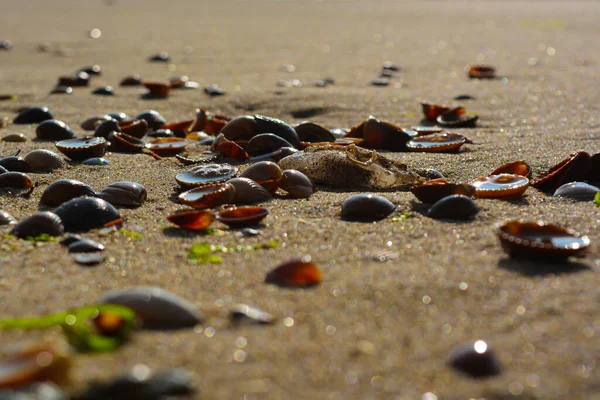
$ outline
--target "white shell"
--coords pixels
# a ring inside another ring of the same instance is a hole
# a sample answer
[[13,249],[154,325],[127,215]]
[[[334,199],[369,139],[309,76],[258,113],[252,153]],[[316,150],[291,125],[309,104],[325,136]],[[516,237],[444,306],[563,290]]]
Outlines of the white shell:
[[583,182],[571,182],[561,186],[555,191],[554,196],[560,197],[564,197],[582,201],[593,200],[596,194],[600,189],[596,187]]

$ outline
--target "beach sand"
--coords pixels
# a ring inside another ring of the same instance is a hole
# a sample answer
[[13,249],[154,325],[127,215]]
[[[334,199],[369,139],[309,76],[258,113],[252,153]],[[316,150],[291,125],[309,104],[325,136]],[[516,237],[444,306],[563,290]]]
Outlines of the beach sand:
[[[127,230],[141,232],[142,239],[116,234],[101,236],[95,230],[84,236],[105,243],[107,260],[95,268],[79,267],[60,244],[5,240],[0,251],[0,317],[43,315],[93,303],[107,290],[143,285],[159,286],[193,302],[207,319],[198,328],[171,332],[138,332],[130,343],[114,353],[75,356],[72,389],[82,388],[89,379],[104,379],[139,364],[189,369],[203,399],[416,399],[431,391],[441,399],[487,398],[600,399],[599,340],[600,209],[591,202],[577,203],[550,197],[532,188],[518,201],[475,200],[481,211],[470,223],[433,220],[414,210],[414,217],[394,223],[391,217],[375,223],[350,223],[339,220],[340,203],[353,193],[322,189],[307,200],[291,200],[281,196],[266,204],[270,212],[260,237],[247,238],[216,223],[224,234],[204,236],[167,229],[166,216],[184,207],[173,200],[176,173],[186,168],[174,160],[157,161],[146,155],[107,154],[108,167],[73,166],[47,174],[30,174],[38,186],[29,199],[0,196],[0,207],[20,220],[38,211],[40,195],[49,184],[64,177],[84,181],[97,190],[115,181],[137,181],[148,189],[148,201],[139,209],[120,209]],[[150,1],[18,1],[4,0],[0,17],[0,39],[11,39],[15,48],[0,53],[0,92],[18,95],[17,100],[0,102],[0,115],[13,119],[19,107],[44,105],[81,135],[79,124],[89,117],[119,110],[133,116],[147,109],[156,109],[169,121],[190,119],[198,106],[227,115],[264,114],[295,123],[292,113],[309,109],[316,115],[308,118],[328,128],[356,126],[370,115],[408,127],[420,123],[420,100],[454,104],[453,96],[469,93],[477,100],[461,102],[480,117],[477,128],[457,130],[472,140],[459,154],[389,153],[391,157],[414,167],[437,169],[452,181],[465,182],[486,174],[507,161],[527,160],[536,176],[575,151],[599,152],[600,120],[598,3],[579,2],[269,1],[172,2]],[[496,224],[516,217],[558,223],[589,236],[592,243],[586,256],[565,267],[512,260],[503,252],[495,235]],[[493,347],[503,367],[502,375],[482,382],[459,376],[446,365],[449,353],[455,346],[481,339]],[[217,82],[228,94],[212,99],[199,90],[173,92],[167,100],[143,100],[138,89],[117,87],[121,77],[135,73],[150,81],[186,74],[203,86]],[[323,269],[324,283],[307,290],[284,289],[262,283],[267,272],[280,263],[308,253]],[[263,243],[277,239],[280,248],[223,255],[222,264],[189,264],[186,253],[192,245],[203,241],[226,246]],[[72,96],[48,95],[58,77],[90,64],[99,64],[104,72],[87,88],[76,88]],[[229,326],[228,313],[236,303],[246,303],[274,314],[279,320],[274,326]],[[387,59],[403,68],[386,88],[369,85]],[[467,66],[478,63],[496,66],[500,79],[480,81],[467,79]],[[48,336],[59,338],[59,332],[2,331],[2,345]],[[399,213],[413,210],[414,196],[409,192],[383,192],[383,196],[397,204]],[[27,142],[22,144],[0,142],[0,154],[54,147],[52,143]],[[91,96],[92,88],[104,85],[115,86],[115,97]],[[34,139],[36,127],[11,125],[0,133],[21,132]],[[148,63],[148,56],[168,50],[173,63]],[[275,82],[299,78],[303,88],[281,88]],[[329,76],[336,84],[322,89],[311,84]],[[392,256],[386,262],[373,259],[384,250]],[[102,37],[92,40],[87,33],[97,27]],[[295,65],[294,73],[280,71],[283,64]],[[50,53],[37,50],[42,43],[50,44]],[[191,157],[204,149],[191,146]]]

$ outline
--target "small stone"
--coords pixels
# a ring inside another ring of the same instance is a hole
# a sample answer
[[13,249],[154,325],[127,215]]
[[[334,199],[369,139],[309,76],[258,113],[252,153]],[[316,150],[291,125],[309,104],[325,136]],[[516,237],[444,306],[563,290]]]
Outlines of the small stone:
[[105,87],[100,87],[91,92],[95,95],[109,96],[113,96],[115,95],[114,90],[111,86],[103,86]]
[[171,58],[167,52],[160,52],[160,53],[150,56],[148,60],[151,62],[167,62],[171,61]]
[[388,86],[390,82],[389,81],[387,78],[379,78],[371,81],[370,84],[374,86]]

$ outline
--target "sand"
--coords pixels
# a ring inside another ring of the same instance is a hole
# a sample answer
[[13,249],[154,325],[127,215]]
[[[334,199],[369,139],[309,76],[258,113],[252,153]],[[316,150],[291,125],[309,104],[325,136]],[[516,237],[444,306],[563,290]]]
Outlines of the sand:
[[[42,191],[61,177],[82,180],[98,190],[117,180],[137,181],[148,189],[148,202],[138,209],[120,209],[126,228],[144,235],[138,239],[116,234],[101,237],[96,230],[84,235],[106,244],[107,261],[95,268],[82,268],[56,243],[2,242],[0,253],[0,316],[5,317],[40,315],[93,303],[106,291],[140,285],[159,286],[192,301],[207,318],[203,326],[176,332],[139,332],[127,346],[108,354],[75,356],[72,389],[143,363],[152,368],[177,367],[192,371],[202,399],[416,399],[431,391],[441,399],[487,398],[600,399],[598,295],[600,258],[599,209],[590,202],[576,203],[550,197],[530,188],[519,201],[475,200],[482,212],[471,222],[434,221],[415,211],[414,217],[400,222],[350,223],[339,220],[340,202],[355,192],[319,191],[308,200],[275,199],[267,204],[270,212],[260,237],[246,239],[218,224],[224,234],[205,236],[166,230],[166,216],[183,207],[173,200],[176,173],[185,168],[172,160],[156,161],[145,155],[109,154],[110,167],[73,166],[50,174],[30,174],[38,186],[29,199],[0,196],[0,207],[20,219],[37,212]],[[407,127],[420,122],[420,99],[448,104],[458,94],[471,94],[477,100],[462,103],[481,117],[478,128],[459,130],[475,142],[457,154],[394,153],[390,156],[417,168],[435,168],[454,181],[470,181],[509,161],[526,160],[537,175],[575,151],[599,152],[598,25],[600,6],[591,2],[488,2],[236,1],[206,2],[114,1],[112,6],[101,1],[4,1],[0,15],[0,39],[12,39],[14,50],[0,53],[0,92],[19,95],[17,100],[0,102],[0,114],[12,120],[20,106],[45,105],[82,135],[79,124],[88,117],[117,110],[133,115],[154,108],[171,122],[192,117],[197,106],[229,115],[266,114],[294,124],[293,112],[315,109],[311,120],[329,128],[354,126],[372,114]],[[589,236],[592,244],[586,256],[565,267],[511,260],[504,254],[495,235],[495,224],[514,218],[539,219],[564,225]],[[460,376],[446,366],[447,355],[455,346],[482,338],[494,348],[504,368],[501,376],[482,382]],[[185,73],[204,86],[216,82],[229,93],[211,99],[200,90],[173,93],[167,100],[142,100],[138,89],[118,88],[119,79],[136,72],[153,81]],[[263,284],[265,273],[281,262],[309,253],[323,270],[324,283],[309,290],[283,289]],[[277,239],[280,248],[224,255],[222,264],[192,265],[186,260],[189,246],[202,241],[223,245],[266,243]],[[100,64],[104,74],[70,96],[47,96],[58,77],[90,64]],[[235,303],[247,303],[274,314],[280,320],[273,326],[229,327],[228,312]],[[503,79],[484,81],[467,80],[465,68],[474,63],[494,64]],[[388,88],[369,86],[386,59],[402,67]],[[28,141],[22,144],[0,142],[0,154],[43,148],[53,149],[53,144]],[[13,331],[0,333],[3,345],[59,333]],[[399,212],[412,211],[415,198],[408,192],[381,193],[396,204]],[[166,50],[174,58],[171,64],[147,63],[148,56]],[[114,85],[116,97],[91,96],[92,87]],[[35,126],[9,126],[0,133],[21,132],[33,139]],[[281,88],[276,81],[298,79],[305,84],[300,88]],[[312,82],[332,76],[337,84],[326,88],[312,87]],[[387,262],[373,260],[382,250],[392,254]],[[102,37],[91,40],[88,31],[101,28]],[[293,73],[278,70],[283,63],[296,66]],[[51,52],[37,51],[42,43],[49,43]],[[192,146],[191,156],[203,150]]]

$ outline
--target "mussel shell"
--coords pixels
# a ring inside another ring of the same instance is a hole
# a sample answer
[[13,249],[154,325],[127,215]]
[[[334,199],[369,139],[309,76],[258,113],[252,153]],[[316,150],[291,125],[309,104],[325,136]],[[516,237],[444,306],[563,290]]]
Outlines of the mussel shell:
[[472,378],[480,379],[499,375],[501,372],[500,364],[493,351],[482,341],[479,341],[474,344],[469,344],[461,346],[453,350],[449,357],[448,364],[457,371]]
[[105,120],[98,124],[93,135],[97,137],[108,138],[109,134],[114,131],[121,132],[121,128],[119,123],[120,122],[113,118]]
[[96,89],[91,92],[94,95],[113,96],[114,96],[114,89],[110,86],[104,86]]
[[24,161],[28,164],[30,171],[50,171],[61,168],[65,167],[66,163],[62,157],[55,153],[49,150],[43,149],[37,149],[29,153],[24,157]]
[[81,197],[70,200],[53,211],[62,219],[66,232],[81,232],[103,227],[107,224],[120,219],[119,212],[109,203],[101,199],[93,198],[83,198]]
[[494,79],[496,76],[496,70],[494,67],[487,65],[475,65],[470,67],[468,74],[468,78],[483,79]]
[[133,120],[125,121],[119,123],[121,131],[129,135],[139,139],[143,138],[146,134],[148,130],[148,122],[142,119],[137,120]]
[[47,107],[32,107],[21,111],[13,121],[14,124],[29,124],[40,123],[47,120],[52,120],[53,116],[50,111]]
[[119,122],[120,122],[132,119],[126,113],[122,112],[109,112],[111,113],[107,113],[106,115],[118,121]]
[[341,213],[340,215],[343,220],[354,221],[361,221],[366,222],[382,220],[392,213],[397,207],[389,200],[380,196],[369,194],[357,194],[346,199],[342,204]]
[[586,152],[579,152],[567,158],[552,167],[539,179],[532,183],[533,187],[543,192],[552,193],[561,186],[567,183],[579,181],[584,181],[588,179],[591,166],[591,156]]
[[475,196],[481,198],[510,199],[515,199],[521,197],[529,186],[529,179],[521,175],[507,174],[501,174],[499,175],[491,175],[487,177],[481,177],[476,179],[471,182],[471,185],[475,187]]
[[98,116],[90,117],[80,124],[81,128],[87,131],[95,131],[100,124],[104,122],[112,119],[110,116],[106,115],[102,115]]
[[400,128],[388,122],[381,121],[371,116],[365,123],[362,129],[362,137],[366,141],[362,144],[366,147],[376,149],[384,149],[394,151],[406,151],[406,144],[412,137]]
[[100,191],[96,193],[96,197],[104,200],[115,206],[138,207],[144,203],[147,197],[147,191],[141,184],[134,182],[116,182],[104,188]]
[[24,194],[26,195],[32,192],[34,188],[33,182],[29,176],[23,173],[19,172],[7,172],[0,175],[0,189],[7,189],[10,191],[14,190],[21,191],[26,191]]
[[472,186],[467,184],[460,184],[448,183],[442,178],[429,181],[422,185],[416,186],[410,189],[413,194],[421,201],[424,203],[434,203],[445,197],[456,194],[464,195],[470,197],[474,195],[476,189]]
[[265,277],[265,283],[274,284],[281,287],[309,287],[314,286],[322,282],[323,279],[321,270],[316,263],[312,262],[310,256],[305,256],[300,259],[296,259],[284,262],[268,272]]
[[3,210],[0,210],[0,226],[7,225],[14,225],[18,222],[17,221],[14,217],[7,212]]
[[8,172],[8,170],[4,167],[0,165],[0,174],[2,174]]
[[120,86],[138,86],[142,85],[143,81],[140,75],[131,75],[133,76],[128,76],[124,78],[120,81]]
[[171,215],[167,217],[168,220],[182,228],[197,231],[199,231],[207,229],[215,219],[215,216],[213,212],[209,210],[194,210],[190,211],[179,212]]
[[287,192],[291,198],[308,198],[315,192],[315,187],[313,183],[306,175],[299,171],[290,169],[282,171],[282,177],[279,182],[279,187]]
[[178,199],[179,201],[196,209],[203,209],[216,207],[225,204],[229,204],[233,201],[235,194],[235,188],[231,185],[227,183],[207,183],[207,184],[197,187],[179,194]]
[[236,178],[230,179],[227,183],[233,186],[235,190],[235,195],[232,202],[236,204],[253,204],[267,201],[272,199],[271,194],[264,188],[256,182],[247,178],[239,177],[241,178]]
[[86,73],[89,75],[91,75],[98,76],[102,74],[101,69],[102,68],[98,65],[96,64],[94,65],[88,66],[80,68],[77,72],[81,71]]
[[453,219],[464,220],[474,217],[480,210],[471,198],[463,195],[452,195],[443,198],[432,205],[427,214],[430,218],[441,219]]
[[7,142],[20,143],[28,141],[24,134],[20,133],[11,133],[2,137],[2,141]]
[[48,186],[41,196],[40,203],[50,206],[58,206],[72,199],[85,196],[92,197],[96,194],[92,187],[80,181],[67,179],[63,179],[55,182]]
[[94,241],[86,238],[81,239],[73,242],[67,245],[69,253],[87,253],[100,252],[105,250],[105,246],[100,243]]
[[414,138],[406,143],[406,147],[411,151],[432,152],[457,152],[466,141],[466,139],[463,135],[456,133],[439,133],[435,134]]
[[51,95],[56,94],[65,94],[69,95],[73,93],[73,89],[71,86],[63,85],[57,85],[51,90],[49,94]]
[[286,147],[293,147],[290,143],[284,139],[280,137],[270,133],[266,133],[264,134],[260,134],[255,136],[250,139],[246,147],[246,150],[249,155],[254,156],[273,152],[281,148]]
[[283,147],[273,152],[254,157],[250,160],[254,163],[261,161],[268,161],[277,162],[282,159],[292,154],[298,153],[300,151],[292,147]]
[[36,129],[36,138],[43,140],[56,141],[63,140],[72,139],[76,137],[75,133],[72,130],[68,125],[61,121],[55,120],[46,120],[39,124]]
[[298,149],[301,149],[300,141],[298,135],[294,129],[288,124],[278,119],[260,115],[256,115],[254,118],[256,122],[257,126],[257,134],[266,133],[272,133],[284,139],[288,142],[292,144],[292,146]]
[[60,141],[55,144],[58,150],[74,161],[82,161],[94,157],[101,157],[106,153],[107,143],[105,139],[101,137],[89,137],[91,138],[73,139]]
[[278,184],[282,176],[282,170],[276,163],[268,161],[260,161],[249,166],[240,176],[251,179],[265,187],[269,192],[273,193],[277,190]]
[[148,128],[151,130],[155,130],[160,128],[167,122],[161,115],[161,114],[154,110],[148,110],[139,114],[139,115],[134,118],[140,120],[138,119],[145,120],[148,124]]
[[187,140],[178,138],[158,138],[151,141],[147,144],[147,148],[157,154],[163,157],[173,156],[177,154],[181,153],[185,151],[186,147],[189,143]]
[[216,212],[216,219],[225,224],[230,228],[240,228],[257,225],[261,221],[267,216],[269,212],[266,208],[255,206],[243,206],[241,207],[227,208]]
[[248,140],[257,134],[258,128],[258,124],[254,117],[250,116],[240,116],[235,118],[230,121],[222,128],[221,133],[228,139],[232,141],[243,140]]
[[469,115],[465,114],[462,107],[458,107],[458,108],[450,110],[441,115],[437,117],[436,121],[440,126],[448,128],[464,128],[475,127],[478,119],[478,115]]
[[61,76],[59,77],[57,85],[76,87],[84,87],[89,85],[89,81],[90,79],[89,74],[83,71],[76,71],[73,75],[67,76]]
[[294,128],[301,142],[319,143],[320,142],[333,142],[337,139],[330,131],[319,125],[311,122],[304,122],[294,127]]
[[425,119],[429,121],[436,121],[437,118],[446,112],[450,110],[449,106],[429,103],[424,102],[421,103],[424,116]]
[[141,140],[121,132],[111,132],[108,137],[108,142],[110,143],[109,150],[113,152],[130,153],[138,153],[142,151],[146,146],[145,142]]
[[175,180],[183,187],[196,187],[207,183],[222,182],[232,178],[237,174],[238,169],[228,164],[207,164],[192,168],[176,175]]
[[0,167],[4,167],[7,171],[24,172],[29,172],[30,168],[27,162],[22,158],[17,156],[11,155],[13,156],[5,156],[0,158]]
[[572,182],[563,185],[556,190],[554,194],[555,197],[562,197],[569,198],[581,201],[586,201],[593,200],[595,196],[600,190],[598,187],[582,182]]
[[171,87],[168,83],[160,82],[148,82],[146,81],[142,83],[148,90],[147,96],[160,97],[162,98],[167,97],[170,92]]
[[54,213],[45,211],[37,213],[17,223],[10,232],[10,234],[20,238],[33,237],[45,234],[53,236],[61,236],[64,232],[64,228],[60,217]]
[[239,161],[245,161],[248,157],[248,155],[240,145],[234,142],[229,140],[221,133],[215,137],[211,145],[211,150],[216,153],[217,152],[221,153],[225,157],[232,158]]

